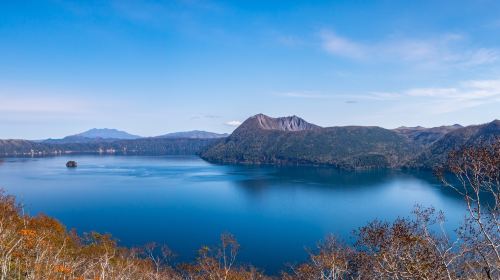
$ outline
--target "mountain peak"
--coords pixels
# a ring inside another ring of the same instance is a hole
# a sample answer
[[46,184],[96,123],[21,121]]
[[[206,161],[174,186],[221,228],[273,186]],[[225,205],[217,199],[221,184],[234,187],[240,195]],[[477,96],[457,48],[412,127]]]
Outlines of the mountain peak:
[[133,139],[142,138],[139,136],[130,134],[124,131],[119,130],[115,129],[105,128],[93,128],[91,129],[86,131],[75,135],[70,136],[73,137],[79,137],[92,138],[113,139]]
[[292,131],[315,130],[322,127],[307,122],[303,119],[295,115],[291,116],[274,118],[263,114],[257,114],[246,121],[255,121],[259,128],[267,130]]
[[496,130],[500,128],[500,120],[496,119],[490,122],[491,123],[486,123],[485,126],[487,129],[492,129]]

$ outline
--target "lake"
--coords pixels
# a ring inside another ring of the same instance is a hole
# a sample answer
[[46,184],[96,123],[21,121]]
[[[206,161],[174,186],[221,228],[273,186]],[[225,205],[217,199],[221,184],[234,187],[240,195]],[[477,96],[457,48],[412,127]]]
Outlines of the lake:
[[[152,242],[168,245],[178,256],[177,261],[192,261],[201,245],[216,245],[220,234],[226,232],[233,233],[241,244],[240,262],[250,263],[272,274],[284,269],[286,263],[297,263],[308,258],[304,248],[313,246],[331,232],[349,242],[352,231],[374,219],[391,220],[399,216],[409,216],[414,205],[432,206],[445,212],[448,219],[447,226],[452,229],[462,220],[464,205],[460,198],[451,191],[442,188],[430,172],[386,171],[348,172],[325,167],[284,167],[217,165],[208,163],[194,156],[145,157],[141,156],[95,156],[67,156],[43,158],[7,158],[0,165],[0,186],[9,194],[15,195],[29,214],[45,213],[58,219],[68,227],[83,232],[95,231],[111,233],[121,245],[137,246]],[[69,169],[64,165],[69,159],[78,161],[78,168]]]

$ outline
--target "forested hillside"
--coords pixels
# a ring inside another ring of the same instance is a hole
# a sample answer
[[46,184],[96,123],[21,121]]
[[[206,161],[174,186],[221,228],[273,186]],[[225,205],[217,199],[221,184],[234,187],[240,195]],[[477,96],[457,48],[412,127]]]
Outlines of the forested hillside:
[[128,140],[100,141],[96,141],[84,143],[79,142],[73,143],[42,143],[24,140],[0,140],[0,155],[5,156],[42,156],[64,154],[99,153],[116,154],[151,155],[193,155],[197,154],[208,146],[213,143],[214,139],[191,139],[181,138],[177,139],[161,138],[138,138],[140,139]]

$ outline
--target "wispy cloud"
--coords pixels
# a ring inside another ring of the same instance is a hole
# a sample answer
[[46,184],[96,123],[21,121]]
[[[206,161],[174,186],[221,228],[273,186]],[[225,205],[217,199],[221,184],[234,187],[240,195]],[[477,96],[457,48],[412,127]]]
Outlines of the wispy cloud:
[[362,95],[358,96],[362,99],[375,100],[385,101],[390,100],[396,100],[400,98],[401,96],[401,94],[400,93],[388,92],[371,92],[365,95]]
[[467,59],[466,59],[462,62],[462,66],[472,66],[486,64],[490,64],[499,60],[500,56],[500,51],[496,49],[492,49],[482,48],[477,50],[468,52],[467,55]]
[[236,127],[242,124],[242,122],[241,121],[233,120],[231,121],[225,122],[224,124],[228,126],[235,127]]
[[336,55],[359,59],[365,57],[368,51],[366,47],[347,38],[338,35],[332,31],[324,30],[320,32],[320,36],[323,42],[322,44],[324,49],[331,54]]
[[410,107],[423,111],[434,114],[448,113],[479,106],[486,104],[500,103],[500,79],[498,80],[471,80],[460,83],[452,87],[441,87],[413,88],[397,92],[373,92],[366,95],[357,96],[361,99],[402,102],[402,104],[397,104],[404,110]]
[[370,42],[358,42],[350,38],[341,36],[331,31],[320,31],[321,46],[328,53],[332,55],[365,61],[404,62],[419,66],[429,67],[447,65],[445,66],[466,67],[496,63],[500,58],[500,50],[495,48],[477,48],[473,47],[464,35],[451,33],[433,37],[425,38],[417,38],[393,36],[378,41]]

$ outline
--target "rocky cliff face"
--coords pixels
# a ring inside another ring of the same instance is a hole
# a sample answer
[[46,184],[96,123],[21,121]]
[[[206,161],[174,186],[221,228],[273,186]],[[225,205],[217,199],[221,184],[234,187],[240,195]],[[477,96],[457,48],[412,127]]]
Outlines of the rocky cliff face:
[[307,122],[301,118],[294,116],[283,117],[275,118],[270,117],[263,114],[258,114],[248,119],[246,122],[256,122],[259,128],[267,130],[290,131],[299,131],[312,130],[321,128],[322,127]]

